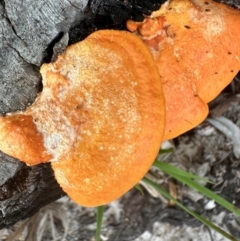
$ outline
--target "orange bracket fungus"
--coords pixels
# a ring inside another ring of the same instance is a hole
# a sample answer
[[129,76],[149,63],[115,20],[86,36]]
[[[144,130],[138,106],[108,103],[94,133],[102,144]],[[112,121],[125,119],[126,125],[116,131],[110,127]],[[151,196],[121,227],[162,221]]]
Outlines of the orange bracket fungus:
[[68,47],[64,54],[59,56],[55,63],[45,64],[40,68],[43,80],[43,90],[34,103],[24,112],[18,112],[0,118],[0,149],[6,153],[19,159],[30,165],[51,161],[58,182],[66,193],[78,204],[86,206],[96,206],[105,204],[118,198],[135,185],[147,172],[158,153],[164,133],[165,121],[165,105],[159,73],[153,58],[145,44],[136,36],[128,32],[122,31],[105,30],[95,32],[83,41]]
[[159,72],[161,77],[166,104],[166,126],[164,139],[171,139],[191,129],[196,126],[205,119],[208,114],[208,108],[207,104],[221,92],[223,88],[229,84],[240,69],[240,11],[232,8],[226,5],[209,0],[170,0],[161,6],[159,10],[154,12],[141,23],[130,20],[127,23],[127,27],[130,31],[134,32],[145,42],[152,54],[158,67]]

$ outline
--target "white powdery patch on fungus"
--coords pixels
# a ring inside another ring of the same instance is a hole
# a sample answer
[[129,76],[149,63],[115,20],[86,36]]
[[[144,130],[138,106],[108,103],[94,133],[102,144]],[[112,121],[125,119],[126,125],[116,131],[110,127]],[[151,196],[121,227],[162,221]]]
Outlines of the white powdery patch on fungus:
[[[104,50],[95,57],[101,62],[101,68],[95,64],[96,60],[92,61],[87,50],[80,59],[75,56],[75,52],[70,49],[64,57],[60,57],[57,62],[49,65],[42,70],[44,88],[38,100],[31,109],[37,129],[44,137],[44,145],[48,152],[54,156],[53,161],[60,160],[63,156],[67,157],[71,150],[76,148],[76,143],[88,140],[99,145],[99,150],[103,150],[116,153],[116,149],[120,147],[118,143],[120,138],[125,140],[118,153],[125,152],[129,154],[134,152],[137,147],[133,144],[128,142],[138,131],[141,121],[140,113],[138,113],[138,101],[135,92],[137,87],[137,83],[127,71],[125,77],[119,76],[119,79],[101,78],[106,71],[111,73],[116,72],[122,65],[122,60],[114,53]],[[111,161],[117,162],[117,160],[122,158],[123,154],[119,155],[111,156]],[[101,144],[97,141],[98,136],[106,136]],[[120,128],[123,136],[116,138],[115,133],[119,133]],[[120,82],[122,88],[116,87],[115,83]],[[112,137],[112,145],[109,147],[109,141]],[[83,61],[88,57],[88,65]],[[90,46],[83,45],[82,48],[86,48]],[[48,71],[51,73],[49,81]],[[68,104],[72,102],[76,105]],[[115,63],[109,65],[108,63]]]
[[[194,7],[190,13],[191,19],[193,22],[202,24],[207,27],[203,30],[204,36],[206,40],[210,40],[215,36],[221,34],[225,29],[224,13],[223,12],[220,8],[217,8],[210,3],[206,5],[204,1],[194,0],[191,1],[196,5],[195,9]],[[203,10],[199,11],[199,6]]]
[[66,115],[66,110],[61,107],[58,102],[50,101],[49,100],[53,96],[52,92],[50,88],[45,87],[42,93],[39,101],[33,106],[35,107],[31,109],[33,118],[36,126],[39,132],[43,134],[44,138],[44,145],[48,152],[53,155],[52,161],[58,160],[58,157],[62,155],[68,151],[72,143],[78,138],[75,130],[70,121]]

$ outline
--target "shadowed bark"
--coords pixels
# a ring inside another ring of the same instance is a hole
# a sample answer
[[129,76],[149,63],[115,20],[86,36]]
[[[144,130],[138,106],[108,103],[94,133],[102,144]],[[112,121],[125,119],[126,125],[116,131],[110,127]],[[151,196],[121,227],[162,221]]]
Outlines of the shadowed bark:
[[229,5],[236,8],[240,8],[240,1],[238,0],[214,0],[217,2],[221,2]]

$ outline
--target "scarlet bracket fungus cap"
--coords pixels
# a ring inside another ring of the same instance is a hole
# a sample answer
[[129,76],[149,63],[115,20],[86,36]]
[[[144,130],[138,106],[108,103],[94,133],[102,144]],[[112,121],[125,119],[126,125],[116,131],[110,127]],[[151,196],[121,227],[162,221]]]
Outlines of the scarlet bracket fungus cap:
[[158,67],[162,82],[166,103],[166,126],[164,139],[171,139],[195,127],[205,119],[208,113],[208,107],[207,103],[214,99],[232,80],[240,69],[240,35],[238,30],[240,29],[240,11],[219,3],[209,0],[172,0],[162,5],[158,11],[152,13],[151,17],[146,17],[143,23],[138,23],[131,20],[127,21],[127,28],[141,37],[152,53]]
[[81,42],[70,46],[54,63],[44,64],[41,69],[44,88],[34,104],[25,111],[0,118],[0,147],[4,152],[22,160],[31,165],[46,161],[52,161],[52,166],[57,180],[65,192],[77,203],[86,206],[99,206],[117,199],[131,188],[143,177],[150,167],[158,153],[164,132],[165,122],[165,104],[158,70],[151,54],[145,44],[136,36],[127,32],[106,30],[96,32]]

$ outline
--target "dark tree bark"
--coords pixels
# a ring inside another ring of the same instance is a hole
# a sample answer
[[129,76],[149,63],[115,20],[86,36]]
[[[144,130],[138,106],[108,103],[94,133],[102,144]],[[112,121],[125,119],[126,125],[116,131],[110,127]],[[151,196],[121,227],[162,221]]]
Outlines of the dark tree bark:
[[240,0],[215,0],[215,1],[224,3],[229,5],[235,8],[240,8]]
[[[10,0],[6,1],[0,0],[0,114],[2,115],[19,110],[23,110],[33,102],[40,91],[42,87],[39,69],[42,63],[49,62],[56,57],[56,54],[63,50],[67,45],[83,39],[92,32],[98,29],[110,28],[117,29],[125,29],[125,20],[131,18],[139,21],[143,21],[143,14],[149,15],[152,11],[158,9],[161,3],[166,2],[163,0],[130,0],[126,1],[120,0],[40,0],[36,1],[28,0]],[[49,164],[45,164],[33,167],[29,167],[17,160],[1,153],[0,158],[0,228],[12,225],[18,221],[26,218],[32,215],[45,205],[65,195],[54,179],[54,175]],[[224,1],[236,7],[240,5],[239,0],[226,0]]]
[[[20,169],[13,177],[8,179],[0,188],[0,228],[8,227],[8,226],[12,225],[20,220],[31,216],[35,213],[42,207],[49,203],[54,201],[65,195],[65,194],[59,186],[59,184],[55,181],[54,174],[49,164],[37,165],[39,166],[28,167],[25,165],[21,165]],[[16,166],[20,161],[15,161],[11,166]]]
[[[39,72],[39,68],[43,62],[50,61],[52,56],[54,44],[60,40],[64,33],[68,33],[71,28],[85,16],[84,10],[88,4],[88,0],[78,1],[49,1],[45,0],[39,1],[24,1],[13,0],[9,1],[0,1],[0,103],[0,113],[3,114],[24,109],[34,101],[41,88],[41,77]],[[49,164],[40,165],[35,167],[28,167],[24,164],[1,153],[0,160],[1,167],[0,172],[1,181],[0,196],[0,228],[11,225],[22,219],[26,218],[32,215],[36,212],[43,206],[63,196],[63,192],[55,180],[53,173]]]

